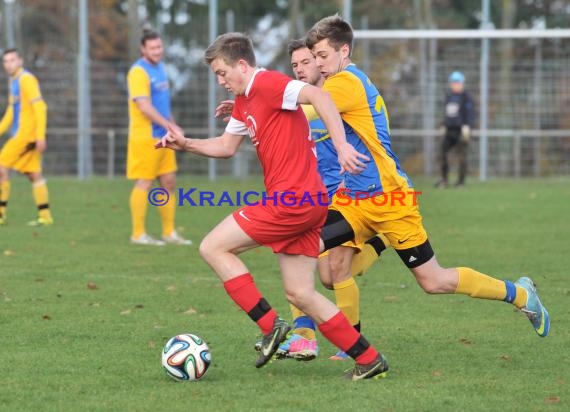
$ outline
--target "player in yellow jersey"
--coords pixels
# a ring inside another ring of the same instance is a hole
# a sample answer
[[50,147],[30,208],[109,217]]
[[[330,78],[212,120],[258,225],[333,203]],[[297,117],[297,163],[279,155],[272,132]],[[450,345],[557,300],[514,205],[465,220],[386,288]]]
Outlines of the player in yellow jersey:
[[[356,254],[350,268],[351,277],[340,282],[336,282],[330,277],[328,253],[324,253],[319,257],[318,268],[322,283],[329,289],[334,291],[337,307],[341,310],[356,329],[360,331],[360,321],[359,288],[353,277],[361,274],[365,271],[379,258],[380,254],[389,244],[384,235],[380,234],[359,245],[355,245],[351,243],[346,245],[355,249]],[[299,360],[312,360],[318,355],[318,348],[315,331],[316,327],[311,319],[293,305],[290,305],[293,318],[293,329],[287,340],[281,344],[277,352],[277,358],[287,357]],[[321,119],[315,119],[310,122],[311,134],[317,150],[318,170],[331,198],[341,185],[342,181],[338,156],[328,132]],[[324,80],[318,68],[314,57],[306,46],[304,38],[289,42],[288,51],[291,61],[291,66],[296,79],[321,88]],[[336,354],[330,357],[331,360],[347,360],[351,358],[340,349]]]
[[[127,163],[127,179],[136,180],[130,197],[130,205],[132,225],[131,243],[136,244],[162,246],[168,243],[186,245],[190,245],[191,241],[180,236],[175,229],[176,198],[175,194],[177,165],[174,151],[158,151],[153,148],[155,141],[165,135],[169,126],[181,130],[174,122],[171,114],[169,84],[164,65],[161,61],[164,53],[163,43],[159,33],[152,30],[145,30],[142,36],[140,49],[142,57],[133,64],[127,76],[128,88],[129,129]],[[157,201],[167,201],[162,206],[158,206],[162,223],[162,240],[153,238],[146,233],[145,226],[149,192],[156,178],[166,191]]]
[[38,218],[28,223],[34,226],[45,226],[53,224],[53,220],[49,207],[49,200],[47,184],[42,174],[41,156],[47,147],[45,136],[47,120],[47,106],[43,99],[37,78],[23,67],[23,61],[17,50],[12,48],[3,52],[3,65],[6,72],[10,77],[9,105],[0,121],[0,135],[10,130],[10,137],[0,152],[0,224],[5,224],[7,217],[7,208],[10,192],[9,170],[14,170],[26,175],[32,184],[34,198],[38,211]]
[[[539,336],[544,337],[548,335],[550,324],[548,312],[541,302],[531,279],[524,277],[515,282],[499,280],[466,267],[443,268],[438,263],[423,226],[415,192],[391,147],[390,133],[387,110],[381,95],[366,75],[351,62],[353,34],[350,24],[337,15],[321,19],[307,34],[307,46],[311,49],[321,73],[326,78],[322,89],[328,92],[341,115],[345,127],[346,141],[333,139],[342,169],[347,171],[344,181],[347,191],[345,195],[335,197],[321,236],[324,244],[323,250],[330,248],[331,274],[335,282],[351,278],[350,267],[354,249],[339,245],[348,240],[361,242],[376,233],[384,233],[425,292],[431,294],[458,293],[481,299],[502,300],[512,304],[526,315]],[[361,155],[359,162],[350,161],[343,153],[348,141]],[[313,118],[310,107],[305,112]]]

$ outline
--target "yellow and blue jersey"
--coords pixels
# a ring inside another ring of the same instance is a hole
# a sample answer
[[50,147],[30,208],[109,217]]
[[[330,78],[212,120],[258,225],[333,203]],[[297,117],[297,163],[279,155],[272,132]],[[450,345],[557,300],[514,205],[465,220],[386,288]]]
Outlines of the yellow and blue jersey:
[[151,136],[155,138],[160,138],[166,134],[166,129],[160,125],[153,122],[142,113],[136,104],[136,100],[140,98],[148,98],[153,106],[161,115],[167,119],[171,119],[171,111],[169,85],[166,71],[163,62],[155,65],[141,58],[134,63],[129,71],[127,78],[129,98],[129,138],[146,137]]
[[329,93],[342,118],[347,140],[357,151],[366,155],[370,158],[364,170],[358,174],[345,174],[344,181],[350,195],[354,196],[354,192],[388,192],[395,191],[407,186],[412,187],[410,180],[401,167],[399,160],[392,150],[391,143],[388,112],[383,99],[378,90],[366,75],[352,63],[342,71],[330,77],[324,82],[323,89]]
[[37,78],[30,72],[22,68],[10,79],[10,86],[9,105],[0,123],[0,135],[10,129],[10,136],[20,138],[29,141],[41,140],[45,139],[46,128],[47,124],[47,106],[43,100]]
[[340,166],[338,160],[338,155],[331,139],[329,133],[321,119],[315,119],[310,122],[310,127],[312,138],[315,144],[317,152],[318,170],[325,185],[330,199],[337,190],[343,178],[340,174]]

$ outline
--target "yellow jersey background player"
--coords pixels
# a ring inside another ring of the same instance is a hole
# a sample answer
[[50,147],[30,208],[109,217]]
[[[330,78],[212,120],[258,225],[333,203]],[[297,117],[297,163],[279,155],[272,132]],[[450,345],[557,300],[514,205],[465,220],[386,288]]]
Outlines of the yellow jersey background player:
[[512,304],[526,314],[538,335],[542,337],[548,335],[550,323],[548,313],[540,301],[531,278],[523,277],[515,282],[497,279],[466,267],[443,268],[439,265],[424,229],[416,198],[409,180],[392,150],[387,110],[381,95],[366,75],[351,62],[353,34],[350,24],[337,15],[323,19],[314,25],[307,35],[307,44],[315,57],[319,68],[325,79],[323,89],[329,93],[343,120],[347,141],[367,160],[356,167],[348,161],[339,156],[341,167],[350,172],[344,176],[350,202],[333,199],[332,207],[337,212],[329,214],[321,235],[326,249],[330,249],[331,273],[335,282],[350,278],[350,264],[355,250],[340,245],[345,241],[352,240],[358,243],[377,233],[384,233],[404,263],[410,270],[423,290],[430,294],[456,293],[482,299],[503,300]]
[[[130,197],[130,205],[132,225],[131,243],[137,244],[161,246],[167,243],[190,245],[191,241],[183,238],[175,231],[176,197],[175,193],[177,164],[174,151],[160,151],[154,149],[154,142],[166,134],[168,126],[181,130],[173,121],[171,113],[169,85],[165,68],[162,62],[164,51],[162,40],[158,32],[151,30],[145,30],[141,38],[140,50],[142,57],[131,66],[127,76],[128,94],[129,129],[127,163],[127,179],[136,180]],[[168,197],[168,201],[162,206],[158,207],[162,224],[162,240],[154,239],[146,233],[145,225],[148,203],[148,194],[156,178],[168,194],[164,193],[164,201]]]
[[45,137],[47,120],[47,106],[43,99],[37,78],[23,67],[23,61],[16,49],[7,49],[3,54],[3,65],[6,72],[10,77],[9,104],[0,122],[0,135],[10,130],[10,137],[0,152],[0,224],[5,224],[7,217],[7,208],[10,192],[9,169],[15,170],[26,175],[32,184],[34,200],[38,209],[38,219],[28,223],[37,226],[51,225],[53,221],[49,207],[49,198],[47,184],[42,175],[41,155],[47,148]]

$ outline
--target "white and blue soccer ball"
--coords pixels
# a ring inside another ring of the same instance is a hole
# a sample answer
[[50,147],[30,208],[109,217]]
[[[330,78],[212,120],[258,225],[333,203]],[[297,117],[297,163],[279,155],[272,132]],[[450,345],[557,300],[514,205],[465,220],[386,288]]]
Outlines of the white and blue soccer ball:
[[209,347],[203,339],[193,334],[185,333],[173,337],[165,344],[162,354],[162,365],[168,376],[178,381],[194,381],[202,379],[211,364],[211,355]]

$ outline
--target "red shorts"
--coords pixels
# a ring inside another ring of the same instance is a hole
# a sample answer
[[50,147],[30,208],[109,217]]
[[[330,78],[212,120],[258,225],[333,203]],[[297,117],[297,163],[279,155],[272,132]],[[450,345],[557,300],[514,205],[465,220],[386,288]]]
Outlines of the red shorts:
[[270,204],[260,205],[246,206],[233,212],[233,216],[241,228],[258,244],[269,247],[276,253],[281,253],[295,255],[302,255],[316,258],[319,254],[320,233],[327,216],[327,206],[315,205],[297,206],[291,207]]

